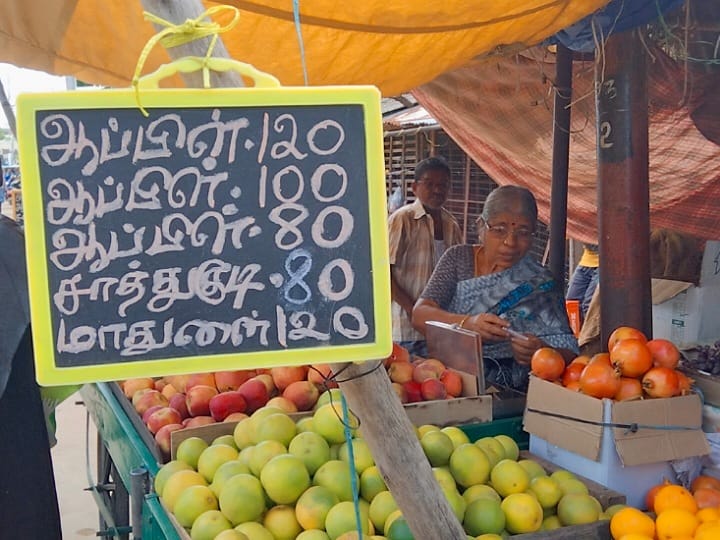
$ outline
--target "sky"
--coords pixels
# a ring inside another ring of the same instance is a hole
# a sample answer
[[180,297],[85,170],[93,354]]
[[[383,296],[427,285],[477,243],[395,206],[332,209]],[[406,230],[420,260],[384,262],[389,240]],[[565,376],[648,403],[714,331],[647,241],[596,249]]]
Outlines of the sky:
[[[43,92],[62,91],[68,88],[65,77],[52,76],[40,71],[19,68],[10,64],[0,63],[0,79],[4,86],[10,102],[14,106],[15,101],[18,94],[26,92]],[[4,113],[0,107],[0,128],[8,128],[8,123]]]

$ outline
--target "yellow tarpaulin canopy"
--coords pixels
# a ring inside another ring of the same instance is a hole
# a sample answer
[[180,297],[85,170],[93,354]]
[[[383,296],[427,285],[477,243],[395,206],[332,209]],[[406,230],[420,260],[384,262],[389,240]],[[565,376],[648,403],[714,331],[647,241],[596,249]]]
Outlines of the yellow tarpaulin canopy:
[[[460,66],[479,56],[510,53],[537,43],[606,5],[609,0],[447,0],[440,2],[426,2],[414,0],[372,0],[341,2],[334,0],[306,0],[298,2],[309,84],[376,84],[385,95],[395,95],[429,81],[439,74]],[[61,75],[70,75],[88,83],[112,86],[129,86],[143,46],[156,31],[144,18],[141,0],[3,0],[0,18],[0,61]],[[203,1],[206,8],[224,4],[236,7],[241,12],[239,25],[221,37],[231,56],[276,76],[285,85],[304,85],[300,43],[296,32],[292,0],[229,0],[225,2]],[[170,60],[163,47],[156,47],[150,55],[143,71],[147,73]],[[233,15],[225,11],[216,22],[226,24]]]

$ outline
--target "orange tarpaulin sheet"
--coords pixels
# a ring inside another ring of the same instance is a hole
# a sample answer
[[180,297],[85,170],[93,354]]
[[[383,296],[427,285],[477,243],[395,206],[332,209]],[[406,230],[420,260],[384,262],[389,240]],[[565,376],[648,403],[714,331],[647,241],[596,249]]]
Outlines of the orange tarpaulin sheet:
[[[345,2],[333,0],[299,1],[303,41],[310,85],[345,84],[376,84],[385,95],[395,95],[426,82],[443,72],[460,66],[480,55],[518,50],[537,43],[606,5],[608,0],[451,0],[433,2],[372,0]],[[141,0],[3,0],[0,21],[0,61],[61,75],[71,75],[84,82],[112,86],[129,86],[142,47],[156,31],[144,18]],[[292,0],[227,0],[223,2],[203,1],[206,8],[224,4],[237,7],[241,12],[239,25],[221,37],[232,58],[245,62],[274,75],[285,85],[304,85],[300,48],[295,29]],[[150,55],[144,71],[148,73],[170,59],[159,45]],[[225,11],[215,22],[226,24],[232,15]]]
[[[511,183],[528,186],[537,196],[541,220],[549,223],[552,155],[554,55],[536,48],[515,57],[472,63],[441,76],[412,92],[417,99],[440,123],[449,135],[499,184]],[[649,166],[651,226],[671,229],[706,239],[717,239],[720,234],[720,123],[717,93],[720,74],[688,68],[684,63],[677,63],[648,42],[649,142]],[[574,62],[571,135],[569,162],[568,236],[597,244],[597,211],[596,107],[594,95],[594,62]],[[629,208],[627,220],[634,218]]]

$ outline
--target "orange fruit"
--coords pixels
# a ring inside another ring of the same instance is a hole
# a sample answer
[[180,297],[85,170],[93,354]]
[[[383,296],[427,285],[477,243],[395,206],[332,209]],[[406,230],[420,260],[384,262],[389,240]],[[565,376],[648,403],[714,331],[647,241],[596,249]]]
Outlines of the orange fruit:
[[647,511],[654,512],[654,503],[657,492],[665,486],[672,484],[665,478],[662,483],[656,485],[650,488],[647,493],[645,497],[645,503]]
[[667,485],[660,489],[655,496],[654,505],[654,511],[658,516],[667,509],[674,508],[679,508],[687,510],[693,514],[697,513],[698,507],[697,503],[690,492],[682,486],[676,485]]
[[626,535],[633,534],[644,535],[648,537],[653,538],[655,534],[655,523],[653,519],[642,511],[632,507],[626,507],[614,514],[610,522],[610,528],[613,538],[619,539]]
[[697,511],[696,516],[701,523],[720,521],[720,508],[703,508]]
[[658,540],[673,540],[678,537],[688,536],[692,537],[699,524],[699,521],[694,513],[682,508],[669,508],[660,513],[656,520],[656,531]]
[[720,538],[720,522],[709,522],[705,523],[701,523],[698,527],[695,532],[694,540],[715,540]]

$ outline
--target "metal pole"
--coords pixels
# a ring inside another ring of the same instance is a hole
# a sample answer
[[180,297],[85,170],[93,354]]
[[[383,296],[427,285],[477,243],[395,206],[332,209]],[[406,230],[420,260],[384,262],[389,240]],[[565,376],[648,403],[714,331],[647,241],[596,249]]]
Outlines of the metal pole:
[[649,173],[648,150],[648,101],[645,50],[636,32],[626,32],[609,37],[602,49],[597,51],[596,74],[598,185],[601,315],[601,343],[606,344],[609,336],[617,326],[632,326],[642,331],[650,338],[652,333],[651,292],[649,261]]
[[571,111],[573,55],[572,50],[560,45],[557,47],[556,64],[556,75],[553,120],[553,144],[552,167],[549,255],[549,267],[562,291],[565,291],[566,235],[568,183],[568,175]]
[[143,466],[131,469],[130,474],[131,479],[130,494],[131,509],[130,514],[130,522],[132,529],[133,540],[141,540],[143,524],[142,511],[144,499],[149,490],[149,478],[147,469]]

